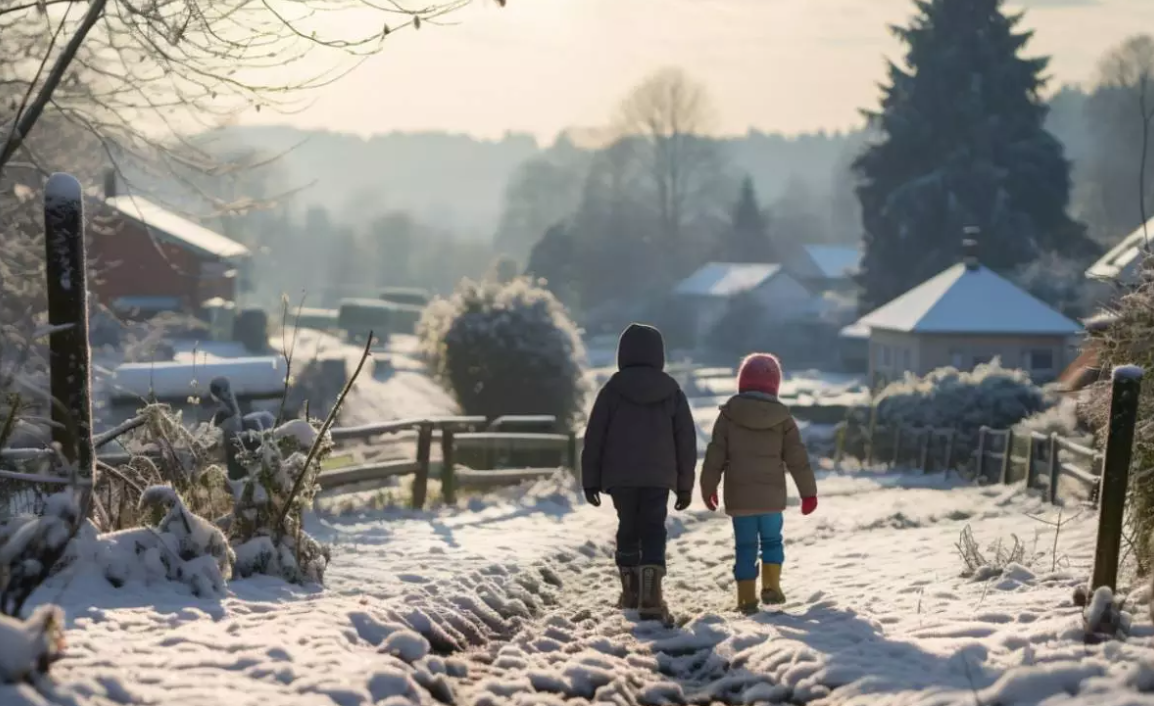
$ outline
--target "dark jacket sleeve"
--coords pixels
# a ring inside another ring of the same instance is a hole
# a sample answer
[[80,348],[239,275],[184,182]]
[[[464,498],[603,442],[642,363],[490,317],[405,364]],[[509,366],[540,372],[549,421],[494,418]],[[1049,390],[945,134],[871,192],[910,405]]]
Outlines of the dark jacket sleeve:
[[582,488],[602,490],[602,459],[605,440],[608,428],[610,403],[609,394],[603,387],[596,397],[586,428],[581,456]]
[[808,454],[796,423],[792,418],[785,424],[783,444],[783,459],[788,471],[792,475],[801,498],[817,497],[816,479],[809,460]]
[[677,393],[676,409],[674,417],[674,433],[676,449],[677,469],[677,492],[692,492],[695,485],[695,471],[697,460],[697,430],[687,398],[683,391]]

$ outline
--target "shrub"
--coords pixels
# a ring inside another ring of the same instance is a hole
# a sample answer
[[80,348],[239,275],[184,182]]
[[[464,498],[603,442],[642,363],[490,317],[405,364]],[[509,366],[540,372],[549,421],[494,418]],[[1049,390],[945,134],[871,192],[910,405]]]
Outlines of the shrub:
[[[1099,351],[1098,367],[1105,372],[1121,365],[1137,365],[1148,371],[1154,370],[1154,348],[1149,344],[1154,338],[1154,259],[1148,256],[1142,266],[1140,282],[1134,287],[1121,293],[1109,308],[1115,316],[1101,318],[1101,327],[1092,327],[1090,334]],[[1135,429],[1127,507],[1128,532],[1133,538],[1139,571],[1146,574],[1154,566],[1154,543],[1150,534],[1154,531],[1154,426],[1140,422],[1154,416],[1154,382],[1147,377],[1142,387],[1139,400],[1139,423]],[[1081,411],[1090,421],[1098,448],[1104,448],[1111,393],[1111,381],[1106,379],[1089,386]]]
[[552,294],[523,276],[504,284],[495,281],[477,282],[464,279],[450,299],[436,299],[422,317],[417,332],[434,377],[454,395],[466,414],[494,417],[506,414],[552,414],[562,423],[574,422],[583,408],[585,389],[582,372],[586,354],[578,331],[564,308]]
[[269,321],[268,314],[262,309],[242,309],[237,315],[234,321],[233,332],[233,340],[242,343],[248,352],[257,353],[266,353],[269,348]]
[[[976,448],[980,429],[983,425],[1000,429],[1008,428],[1048,407],[1049,402],[1042,389],[1033,384],[1026,372],[1003,368],[996,358],[990,363],[977,366],[972,372],[961,372],[951,367],[937,369],[922,377],[906,373],[905,379],[888,384],[875,399],[877,425],[888,426],[949,428],[956,430],[955,445],[960,451]],[[859,410],[856,414],[858,423],[868,424],[869,410]]]

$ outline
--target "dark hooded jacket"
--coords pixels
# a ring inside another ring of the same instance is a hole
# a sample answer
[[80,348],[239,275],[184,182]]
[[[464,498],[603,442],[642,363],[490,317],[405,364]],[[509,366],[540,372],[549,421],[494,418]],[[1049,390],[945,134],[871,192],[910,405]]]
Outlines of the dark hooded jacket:
[[656,487],[678,492],[691,492],[694,486],[697,455],[697,432],[687,399],[677,382],[664,371],[664,342],[657,328],[632,323],[620,336],[617,354],[619,369],[600,391],[593,407],[586,431],[582,462],[583,486],[587,488],[610,492],[617,487]]

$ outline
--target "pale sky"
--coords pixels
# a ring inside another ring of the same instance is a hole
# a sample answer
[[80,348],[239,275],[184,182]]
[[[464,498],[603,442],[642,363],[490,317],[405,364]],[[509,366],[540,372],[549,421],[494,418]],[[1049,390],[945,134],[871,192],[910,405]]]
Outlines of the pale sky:
[[[452,15],[453,25],[400,30],[386,40],[383,51],[332,86],[316,91],[313,105],[298,114],[249,113],[242,123],[278,123],[368,134],[393,131],[442,130],[496,138],[508,131],[533,133],[546,143],[568,126],[591,126],[603,123],[620,97],[652,70],[668,65],[679,65],[709,88],[721,133],[745,133],[749,128],[790,133],[847,128],[859,124],[858,108],[876,106],[885,57],[900,59],[902,49],[886,28],[889,23],[901,23],[913,13],[911,0],[509,0],[504,10],[486,0]],[[1036,33],[1027,53],[1051,56],[1052,86],[1090,81],[1100,54],[1134,32],[1154,30],[1154,0],[1017,0],[1007,6],[1028,9],[1023,25]]]

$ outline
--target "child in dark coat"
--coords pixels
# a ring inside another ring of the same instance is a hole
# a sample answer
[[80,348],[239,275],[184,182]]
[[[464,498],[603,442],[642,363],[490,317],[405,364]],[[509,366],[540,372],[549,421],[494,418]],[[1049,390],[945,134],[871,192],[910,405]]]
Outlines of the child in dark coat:
[[739,611],[751,613],[758,609],[757,577],[759,552],[761,559],[761,603],[780,604],[786,601],[780,582],[784,558],[782,530],[787,497],[786,475],[792,476],[801,497],[801,511],[806,516],[817,508],[817,489],[814,475],[798,427],[789,410],[777,397],[782,375],[779,360],[770,354],[752,354],[743,361],[738,376],[738,393],[721,407],[704,460],[701,478],[702,496],[708,508],[714,511],[718,505],[717,492],[724,476],[724,509],[732,518],[735,537],[735,557],[734,576],[737,583]]
[[619,608],[638,609],[642,619],[668,620],[669,616],[661,588],[666,566],[666,518],[670,491],[676,494],[675,510],[685,510],[691,503],[697,456],[697,431],[686,396],[674,379],[664,372],[664,343],[660,331],[650,326],[631,324],[621,335],[617,350],[618,370],[597,395],[587,427],[582,462],[583,486],[588,503],[599,507],[601,491],[610,495],[618,515],[616,560],[622,584]]

